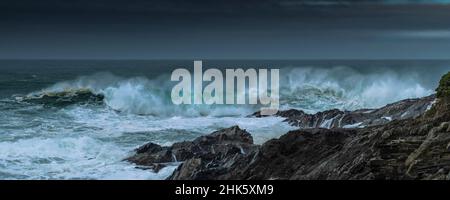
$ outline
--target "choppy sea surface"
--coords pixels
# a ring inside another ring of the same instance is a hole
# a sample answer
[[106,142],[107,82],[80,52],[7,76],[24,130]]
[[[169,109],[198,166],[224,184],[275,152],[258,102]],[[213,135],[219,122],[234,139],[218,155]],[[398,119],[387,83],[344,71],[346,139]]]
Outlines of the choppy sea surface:
[[[170,96],[171,89],[176,82],[170,82],[170,74],[173,69],[182,67],[189,70],[193,70],[193,62],[185,60],[140,61],[133,60],[3,60],[0,63],[0,179],[164,179],[176,168],[176,164],[165,168],[157,173],[147,170],[143,170],[122,160],[133,153],[133,149],[147,142],[153,142],[163,145],[169,145],[175,142],[192,139],[219,129],[237,125],[251,133],[257,144],[279,136],[295,128],[290,126],[277,117],[251,118],[246,116],[258,110],[253,106],[173,105]],[[402,99],[421,97],[433,93],[440,76],[450,69],[450,61],[441,60],[437,61],[366,61],[362,60],[354,61],[234,61],[204,60],[202,69],[215,68],[280,68],[280,100],[282,109],[295,108],[311,113],[334,108],[348,110],[379,107]],[[44,99],[44,97],[62,95],[64,99]],[[104,98],[96,98],[97,94]]]

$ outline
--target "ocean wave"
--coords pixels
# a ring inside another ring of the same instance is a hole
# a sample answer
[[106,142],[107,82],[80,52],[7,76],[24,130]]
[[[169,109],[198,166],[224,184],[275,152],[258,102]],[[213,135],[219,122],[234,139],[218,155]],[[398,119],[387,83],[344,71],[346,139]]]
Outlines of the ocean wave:
[[24,97],[16,97],[15,99],[22,102],[41,104],[48,106],[55,106],[59,107],[62,106],[66,106],[79,103],[92,104],[98,104],[103,103],[104,95],[95,93],[87,88],[80,88],[74,89],[71,88],[60,91],[35,93],[33,93],[28,95]]
[[[126,78],[114,75],[110,73],[97,73],[92,75],[79,77],[78,79],[56,83],[50,87],[29,94],[24,97],[15,98],[19,100],[34,103],[43,103],[50,106],[69,105],[76,103],[98,103],[98,101],[89,101],[93,98],[99,100],[111,109],[121,112],[142,115],[164,116],[168,117],[175,116],[190,116],[194,117],[201,116],[241,116],[246,115],[254,110],[253,106],[241,105],[232,106],[228,105],[173,105],[170,95],[170,90],[175,83],[169,81],[169,76],[163,75],[154,79],[150,79],[143,77]],[[64,101],[66,104],[59,104]]]
[[352,68],[344,66],[329,68],[317,68],[313,67],[291,68],[286,70],[282,75],[280,86],[280,103],[286,108],[296,108],[311,113],[333,109],[348,110],[355,110],[365,108],[378,108],[397,101],[410,98],[415,98],[427,96],[434,93],[434,89],[425,87],[418,82],[420,76],[413,72],[405,73],[401,73],[394,71],[385,70],[381,72],[363,73]]
[[[353,110],[364,108],[376,108],[402,99],[422,97],[433,93],[432,89],[424,87],[417,82],[418,75],[412,72],[407,74],[400,74],[393,71],[385,71],[378,73],[363,73],[351,68],[343,66],[330,68],[300,67],[284,68],[280,69],[280,97],[281,109],[293,108],[300,109],[312,113],[330,109]],[[28,100],[33,99],[34,102],[44,102],[50,105],[75,102],[96,103],[100,101],[113,110],[133,114],[163,116],[242,116],[253,112],[259,107],[254,105],[174,105],[170,98],[170,91],[175,83],[170,81],[169,75],[162,75],[153,79],[142,77],[125,78],[108,73],[99,73],[87,76],[83,76],[75,80],[61,82],[37,92],[27,95]]]

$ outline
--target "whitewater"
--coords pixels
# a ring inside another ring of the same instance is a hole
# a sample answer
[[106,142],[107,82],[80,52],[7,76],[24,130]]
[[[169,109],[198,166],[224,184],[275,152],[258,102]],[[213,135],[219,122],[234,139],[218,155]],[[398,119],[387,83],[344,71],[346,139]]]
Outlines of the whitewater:
[[[72,61],[20,62],[1,62],[0,91],[0,179],[163,179],[171,174],[179,163],[175,163],[155,173],[122,160],[132,154],[135,148],[148,142],[166,145],[195,138],[222,128],[238,125],[252,134],[256,143],[260,144],[295,129],[278,117],[253,118],[246,117],[259,109],[254,105],[173,105],[169,95],[174,83],[170,81],[170,69],[154,68],[163,65],[181,65],[173,61],[162,64],[158,62],[101,62],[85,61],[81,63]],[[280,71],[280,109],[296,108],[311,113],[335,108],[343,110],[353,110],[363,108],[376,108],[402,99],[422,97],[433,93],[435,85],[427,83],[439,79],[439,74],[449,68],[439,62],[425,77],[420,70],[363,70],[350,66],[343,65],[322,67],[273,62],[272,65],[282,65]]]

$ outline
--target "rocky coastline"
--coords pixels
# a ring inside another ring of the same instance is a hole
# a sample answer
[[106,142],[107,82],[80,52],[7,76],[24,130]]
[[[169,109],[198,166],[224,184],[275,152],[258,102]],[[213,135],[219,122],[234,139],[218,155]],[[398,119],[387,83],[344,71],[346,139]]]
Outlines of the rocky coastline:
[[[308,114],[299,110],[280,111],[275,115],[286,118],[286,122],[299,128],[259,145],[254,144],[251,134],[237,126],[219,130],[191,141],[176,143],[171,146],[162,146],[152,143],[148,143],[138,148],[133,156],[125,159],[130,162],[157,171],[170,163],[177,162],[181,163],[168,179],[173,180],[204,180],[254,179],[335,180],[425,180],[433,179],[442,180],[450,180],[450,72],[441,79],[436,95],[415,99],[409,99],[390,104],[378,109],[368,109],[353,111],[332,110],[313,114]],[[257,112],[248,117],[261,117]]]
[[[363,109],[352,111],[343,111],[336,109],[329,110],[312,114],[308,114],[300,110],[293,109],[276,112],[275,116],[286,118],[284,121],[293,126],[301,128],[325,128],[329,129],[334,128],[360,128],[369,126],[382,125],[394,120],[400,120],[413,118],[421,115],[431,108],[434,103],[435,103],[436,95],[431,95],[423,98],[407,99],[389,104],[380,108],[374,109]],[[249,116],[252,117],[262,117],[258,111]]]

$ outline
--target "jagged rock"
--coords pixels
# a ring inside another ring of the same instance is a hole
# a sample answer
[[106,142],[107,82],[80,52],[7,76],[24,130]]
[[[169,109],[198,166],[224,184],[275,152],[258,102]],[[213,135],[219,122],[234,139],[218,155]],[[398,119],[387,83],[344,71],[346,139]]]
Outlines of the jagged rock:
[[149,143],[146,144],[139,147],[140,148],[135,149],[136,153],[138,154],[147,153],[145,152],[151,153],[155,153],[161,151],[163,148],[161,146],[154,143],[149,142]]
[[[258,154],[253,157],[248,167],[237,169],[234,170],[242,170],[239,177],[231,177],[239,179],[300,179],[304,174],[313,173],[317,167],[319,167],[322,161],[327,159],[334,154],[340,151],[345,143],[346,139],[357,132],[340,129],[333,130],[323,129],[311,129],[307,131],[302,130],[292,131],[284,135],[278,139],[274,139],[267,142],[260,147]],[[321,179],[321,176],[316,177]]]
[[[305,179],[309,180],[324,179],[342,179],[346,180],[357,179],[447,179],[450,172],[450,153],[448,147],[450,140],[450,134],[447,130],[449,126],[450,112],[446,112],[439,116],[435,116],[431,119],[424,117],[396,121],[380,126],[376,126],[358,129],[324,129],[320,128],[308,129],[301,129],[287,133],[278,139],[273,139],[265,143],[252,153],[235,160],[231,168],[227,168],[228,173],[207,177],[211,179]],[[229,159],[225,156],[224,160]]]
[[[353,129],[334,128],[330,129],[316,128],[291,131],[277,139],[272,139],[261,145],[254,145],[250,134],[236,126],[218,131],[206,136],[202,136],[190,142],[176,143],[170,147],[163,147],[150,143],[136,149],[137,154],[127,159],[128,161],[157,170],[167,162],[179,161],[183,162],[168,179],[178,180],[183,179],[312,179],[407,179],[449,179],[450,167],[450,131],[450,104],[442,104],[449,101],[440,100],[435,105],[440,111],[429,115],[428,113],[416,118],[392,121],[384,125]],[[298,110],[289,112],[299,114]],[[337,110],[329,113],[339,113]]]
[[[215,132],[209,135],[200,137],[191,142],[176,143],[170,147],[163,147],[147,144],[137,150],[137,154],[127,159],[135,163],[143,163],[148,166],[159,162],[168,160],[168,152],[183,162],[168,179],[315,179],[342,179],[346,180],[377,179],[399,179],[450,180],[450,96],[440,96],[433,105],[434,96],[417,99],[401,101],[375,110],[361,110],[348,113],[341,111],[335,110],[309,115],[297,110],[281,111],[277,115],[292,119],[298,120],[301,127],[313,124],[319,124],[325,120],[345,114],[342,120],[346,123],[362,122],[371,125],[363,128],[337,128],[334,121],[329,129],[321,128],[300,129],[291,131],[277,139],[272,139],[261,145],[254,145],[251,135],[237,126]],[[393,120],[377,124],[365,114],[370,114],[374,116],[392,116]]]
[[[208,176],[203,172],[191,171],[192,174],[188,177],[185,171],[180,171],[196,163],[198,164],[207,165],[210,167],[214,165],[212,161],[221,159],[227,156],[234,155],[244,154],[251,151],[254,148],[252,135],[246,131],[241,129],[237,125],[229,128],[220,130],[198,138],[193,141],[188,141],[176,143],[169,147],[162,147],[153,143],[148,143],[136,149],[136,154],[130,157],[125,159],[126,160],[141,166],[146,166],[156,171],[161,168],[154,165],[162,166],[173,162],[190,161],[182,163],[178,170],[179,172],[177,178],[180,179],[186,179],[191,177]],[[189,159],[200,159],[198,160],[191,160]]]
[[277,139],[271,140],[262,145],[257,154],[247,166],[234,169],[230,171],[239,171],[239,176],[232,176],[233,179],[359,179],[449,179],[450,167],[450,154],[448,146],[450,141],[450,134],[449,130],[450,122],[450,105],[448,100],[440,99],[434,107],[440,110],[432,115],[426,113],[416,118],[393,121],[384,125],[370,127],[358,129],[323,129],[317,128],[292,131]]
[[[314,114],[308,114],[300,110],[292,109],[283,111],[279,111],[274,115],[285,118],[285,121],[291,125],[303,128],[360,128],[369,126],[382,125],[394,120],[400,120],[417,117],[429,110],[435,102],[435,95],[414,99],[408,99],[387,105],[378,109],[364,109],[353,111],[341,111],[337,109],[334,109]],[[256,112],[249,116],[256,117],[265,117]]]

